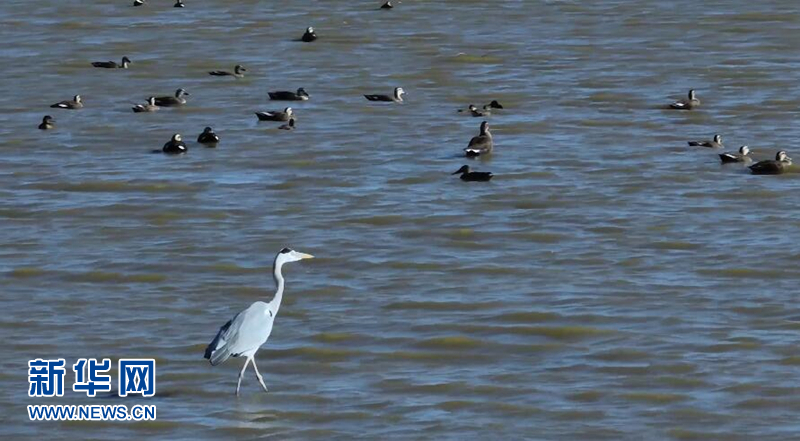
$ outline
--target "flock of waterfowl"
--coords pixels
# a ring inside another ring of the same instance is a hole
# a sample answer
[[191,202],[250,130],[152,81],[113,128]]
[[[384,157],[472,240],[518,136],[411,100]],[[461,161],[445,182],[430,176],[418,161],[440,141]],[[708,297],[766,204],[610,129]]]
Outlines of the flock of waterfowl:
[[[774,160],[763,160],[749,166],[751,173],[758,175],[770,175],[781,174],[788,170],[788,167],[792,165],[792,160],[785,151],[782,150],[777,152]],[[749,156],[750,150],[746,144],[739,148],[737,152],[727,152],[719,154],[720,160],[722,164],[739,163],[749,164],[753,159]],[[691,110],[695,109],[701,105],[701,101],[696,97],[696,90],[689,90],[687,99],[679,100],[669,105],[669,108],[677,110]],[[703,147],[716,149],[723,148],[723,143],[721,135],[717,134],[711,140],[701,141],[689,141],[688,145],[694,147]]]

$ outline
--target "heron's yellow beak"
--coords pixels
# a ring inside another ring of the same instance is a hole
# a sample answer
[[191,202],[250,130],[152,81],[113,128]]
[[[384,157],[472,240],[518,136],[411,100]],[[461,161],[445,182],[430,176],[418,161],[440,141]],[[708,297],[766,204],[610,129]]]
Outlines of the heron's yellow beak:
[[301,253],[297,252],[298,256],[302,259],[310,259],[314,258],[314,256],[309,254]]

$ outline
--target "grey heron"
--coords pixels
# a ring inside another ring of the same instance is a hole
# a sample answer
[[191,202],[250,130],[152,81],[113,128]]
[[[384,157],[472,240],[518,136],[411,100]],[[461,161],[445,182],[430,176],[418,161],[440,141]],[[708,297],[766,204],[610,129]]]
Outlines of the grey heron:
[[255,302],[246,309],[235,315],[232,319],[222,326],[215,337],[205,350],[204,358],[208,359],[212,366],[219,365],[229,358],[242,356],[246,358],[238,377],[236,392],[238,397],[243,375],[248,365],[252,363],[257,378],[264,391],[268,391],[262,376],[258,371],[254,357],[259,348],[266,342],[270,335],[275,317],[279,310],[284,290],[284,279],[282,273],[282,267],[285,263],[314,258],[309,254],[301,253],[285,247],[276,256],[273,266],[273,274],[277,289],[273,299],[267,303],[262,301]]

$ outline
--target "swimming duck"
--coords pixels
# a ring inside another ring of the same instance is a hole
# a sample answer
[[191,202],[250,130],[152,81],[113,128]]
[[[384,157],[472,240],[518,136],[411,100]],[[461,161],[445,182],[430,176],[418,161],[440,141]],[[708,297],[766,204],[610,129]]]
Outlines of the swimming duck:
[[393,102],[402,102],[403,100],[402,95],[405,93],[402,87],[398,87],[394,89],[394,96],[375,94],[377,95],[363,95],[370,101]]
[[308,27],[305,32],[301,38],[301,41],[306,42],[312,42],[316,40],[318,38],[313,28],[314,27]]
[[468,165],[465,165],[451,175],[461,174],[460,179],[464,181],[489,181],[494,175],[490,172],[481,172],[471,171],[471,169]]
[[126,55],[121,59],[121,63],[117,63],[113,61],[99,62],[91,62],[92,66],[99,68],[116,68],[127,69],[131,61]]
[[181,106],[187,103],[184,97],[191,95],[182,88],[176,90],[175,96],[164,96],[155,98],[155,105],[166,107],[177,106]]
[[146,104],[140,104],[132,107],[133,112],[137,113],[146,112],[154,112],[160,109],[155,103],[156,97],[149,97]]
[[478,110],[478,108],[470,103],[468,110],[473,117],[480,117],[487,116],[491,114],[486,108],[485,105],[483,111]]
[[688,144],[690,146],[697,146],[711,148],[719,148],[723,147],[721,135],[715,134],[712,141],[689,141]]
[[696,98],[695,90],[691,89],[688,93],[688,99],[684,100],[680,100],[670,104],[670,108],[674,109],[683,110],[691,110],[701,104],[700,100]]
[[74,109],[79,109],[83,107],[83,103],[80,95],[75,95],[73,100],[67,100],[56,103],[50,106],[51,108]]
[[792,161],[785,151],[777,152],[775,160],[764,160],[750,166],[749,167],[753,175],[775,175],[784,173],[792,163]]
[[145,1],[143,0],[134,0],[133,5],[135,7],[141,6],[145,4]]
[[183,0],[177,0],[177,1],[174,5],[175,8],[184,8],[185,6],[183,2]]
[[387,1],[379,8],[382,9],[391,9],[394,7],[391,2],[392,1]]
[[738,153],[732,153],[728,152],[719,154],[720,159],[722,163],[729,163],[750,162],[752,159],[748,156],[750,151],[748,146],[744,145],[739,148]]
[[175,133],[169,142],[165,143],[161,151],[166,154],[181,154],[186,153],[188,149],[186,145],[182,140],[182,135]]
[[492,109],[501,109],[505,108],[496,100],[492,100],[489,104],[483,106],[484,111],[485,110]]
[[492,136],[489,130],[489,126],[487,121],[482,121],[480,128],[480,134],[472,138],[469,143],[467,148],[464,149],[467,157],[475,157],[492,153],[493,149],[493,141]]
[[204,131],[198,136],[197,142],[203,144],[209,145],[213,147],[220,141],[220,138],[214,131],[211,127],[205,127]]
[[278,129],[285,130],[294,130],[295,128],[295,120],[294,118],[290,118],[288,122],[288,124],[281,125]]
[[285,91],[267,92],[271,100],[296,101],[304,101],[309,99],[310,95],[302,88],[298,88],[296,92]]
[[47,130],[54,129],[55,127],[54,123],[55,121],[50,115],[46,115],[45,117],[44,115],[42,122],[38,127],[41,130]]
[[290,120],[293,115],[293,111],[291,107],[287,107],[282,111],[260,112],[255,113],[260,121],[280,121],[285,122]]
[[241,78],[245,75],[241,72],[246,72],[247,70],[243,65],[237,64],[234,68],[234,72],[226,71],[222,71],[220,70],[207,72],[213,76],[233,76],[237,78]]

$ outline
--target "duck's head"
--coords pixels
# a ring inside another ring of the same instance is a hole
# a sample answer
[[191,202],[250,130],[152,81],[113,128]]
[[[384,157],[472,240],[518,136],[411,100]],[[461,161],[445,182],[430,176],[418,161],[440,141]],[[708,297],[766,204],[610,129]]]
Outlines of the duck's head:
[[245,72],[248,70],[245,67],[239,64],[237,64],[234,69],[235,73],[240,74],[238,73]]
[[746,145],[744,145],[740,147],[739,150],[740,155],[745,156],[747,156],[750,152],[750,150],[748,146]]
[[306,29],[306,33],[309,34],[313,34],[314,32],[314,31],[313,27],[309,27]]
[[293,111],[291,107],[287,107],[284,109],[284,113],[290,116],[293,115]]
[[172,136],[172,141],[175,142],[181,142],[182,140],[182,138],[180,134],[177,133]]
[[75,95],[73,99],[75,103],[81,103],[82,101],[82,99],[80,95]]
[[55,122],[55,121],[52,116],[48,115],[47,115],[43,117],[43,123],[50,123]]
[[125,55],[122,59],[123,66],[131,63],[131,60],[126,56]]
[[722,142],[722,140],[721,135],[717,134],[713,137],[713,141],[716,143],[721,144]]
[[460,169],[453,173],[451,174],[453,175],[466,173],[470,173],[471,170],[469,166],[467,165],[463,165]]
[[471,104],[468,106],[468,110],[472,111],[476,111],[477,109],[477,107],[475,105]]
[[155,97],[151,96],[152,97],[148,97],[147,101],[149,105],[154,106],[155,106]]
[[487,121],[483,121],[481,124],[480,128],[480,132],[482,135],[490,133],[489,132],[489,125]]
[[688,93],[688,99],[691,100],[695,100],[696,98],[695,90],[694,89],[690,89]]
[[492,100],[490,104],[491,107],[494,108],[501,109],[504,107],[496,100]]
[[778,151],[776,155],[776,161],[785,162],[789,162],[790,164],[792,160],[788,155],[786,151]]
[[298,88],[296,93],[297,93],[298,96],[302,96],[309,97],[309,95],[304,88],[300,87],[302,88]]
[[183,96],[189,96],[190,94],[182,88],[180,88],[176,90],[175,95],[178,99],[179,98]]
[[214,133],[214,130],[210,127],[205,127],[203,133]]

